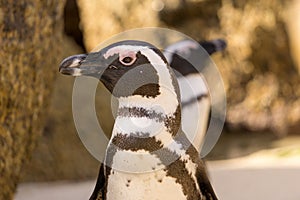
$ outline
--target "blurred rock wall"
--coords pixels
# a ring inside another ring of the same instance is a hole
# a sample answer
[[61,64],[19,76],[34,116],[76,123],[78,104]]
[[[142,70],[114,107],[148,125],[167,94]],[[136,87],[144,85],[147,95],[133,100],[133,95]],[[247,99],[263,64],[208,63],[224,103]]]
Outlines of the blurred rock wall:
[[91,50],[99,43],[112,35],[131,28],[154,26],[160,26],[178,30],[196,39],[212,39],[218,37],[225,38],[228,42],[228,49],[223,56],[218,55],[214,58],[223,76],[227,92],[228,106],[227,124],[233,129],[246,129],[254,131],[265,130],[270,130],[278,135],[284,135],[290,132],[294,133],[297,129],[300,119],[299,108],[300,110],[299,98],[300,92],[299,87],[299,77],[295,66],[292,57],[288,32],[288,23],[292,28],[294,24],[299,24],[299,21],[287,22],[293,18],[289,13],[289,6],[296,2],[279,0],[238,1],[232,0],[213,0],[209,1],[191,0],[170,0],[136,1],[131,0],[110,2],[106,1],[88,1],[78,0],[81,17],[81,24],[87,49]]
[[49,102],[49,97],[53,86],[55,70],[57,72],[57,63],[64,55],[63,35],[61,19],[64,1],[38,1],[34,0],[22,1],[16,0],[8,1],[0,0],[0,104],[0,199],[7,200],[12,199],[18,182],[21,169],[24,163],[27,163],[37,139],[43,128]]
[[159,20],[157,16],[158,13],[151,8],[153,0],[116,0],[112,1],[98,0],[91,0],[87,1],[83,0],[77,0],[79,7],[81,23],[80,21],[81,28],[84,36],[84,41],[87,51],[90,51],[98,45],[99,43],[115,34],[116,34],[128,29],[141,27],[154,26],[159,26]]
[[299,75],[300,73],[300,41],[299,37],[300,33],[300,1],[296,0],[294,0],[290,2],[287,7],[287,12],[285,17],[286,19],[289,36],[290,41],[289,42],[291,47],[291,51],[293,56],[293,59],[297,67]]
[[[44,130],[41,138],[39,139],[37,147],[33,153],[31,162],[27,164],[23,170],[22,181],[46,181],[78,179],[84,179],[91,178],[97,174],[99,164],[87,151],[81,142],[76,132],[76,129],[74,125],[72,111],[72,93],[74,78],[66,76],[56,73],[57,78],[54,86],[54,90],[51,96],[50,107],[46,121]],[[69,55],[81,53],[81,49],[73,42],[70,41],[66,46],[73,51],[68,51]]]
[[296,68],[292,60],[289,43],[289,36],[287,32],[287,25],[285,20],[287,13],[287,6],[291,1],[270,0],[264,1],[234,1],[224,0],[221,8],[219,12],[221,31],[225,34],[229,44],[228,50],[228,54],[224,60],[224,69],[219,69],[223,72],[227,87],[228,103],[228,109],[227,120],[229,124],[237,128],[246,128],[253,131],[264,130],[270,130],[279,135],[284,135],[290,132],[294,132],[293,128],[299,124],[299,115],[297,112],[299,109],[299,76]]

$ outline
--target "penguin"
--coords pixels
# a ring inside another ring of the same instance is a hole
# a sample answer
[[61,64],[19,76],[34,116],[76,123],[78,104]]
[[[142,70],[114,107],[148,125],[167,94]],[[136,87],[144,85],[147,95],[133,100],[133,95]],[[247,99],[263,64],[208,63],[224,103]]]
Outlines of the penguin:
[[[188,139],[192,142],[196,149],[200,151],[209,123],[211,104],[209,89],[203,75],[198,71],[200,66],[194,66],[187,60],[192,59],[192,56],[199,56],[200,49],[201,47],[210,55],[224,50],[227,45],[226,41],[222,39],[215,39],[213,40],[197,42],[193,40],[181,40],[166,47],[163,52],[172,69],[177,71],[177,78],[179,85],[181,95],[182,115],[182,129],[187,135]],[[202,65],[207,61],[208,56],[204,54],[201,58],[197,58]],[[197,120],[196,123],[190,123],[191,119]],[[198,52],[194,55],[192,54]]]
[[150,43],[132,40],[124,40],[110,45],[97,52],[72,56],[62,61],[59,68],[59,72],[65,75],[78,76],[90,76],[99,79],[104,85],[119,101],[119,105],[111,137],[107,147],[105,158],[100,167],[99,173],[95,188],[89,200],[105,199],[110,200],[148,200],[152,199],[163,200],[167,199],[188,200],[216,200],[217,197],[207,175],[204,163],[199,156],[199,152],[188,139],[181,127],[181,117],[180,94],[177,80],[169,65],[167,60],[161,51]]

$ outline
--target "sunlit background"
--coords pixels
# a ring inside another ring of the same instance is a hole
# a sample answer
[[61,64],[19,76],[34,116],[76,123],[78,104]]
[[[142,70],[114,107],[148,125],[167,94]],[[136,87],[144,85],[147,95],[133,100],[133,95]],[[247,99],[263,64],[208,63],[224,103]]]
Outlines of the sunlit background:
[[[182,32],[196,40],[207,40],[221,38],[227,40],[228,48],[223,52],[217,53],[212,56],[223,78],[227,96],[227,115],[223,132],[216,146],[206,158],[209,174],[217,194],[221,200],[267,200],[300,200],[300,194],[300,39],[300,0],[260,0],[256,1],[248,0],[119,0],[112,1],[98,0],[67,0],[65,4],[60,1],[60,12],[64,13],[56,19],[57,24],[63,22],[63,35],[61,39],[44,53],[45,59],[52,59],[46,53],[57,51],[49,55],[55,56],[60,60],[66,56],[90,51],[103,41],[113,35],[132,28],[151,27],[164,27]],[[74,78],[64,77],[58,73],[59,60],[47,66],[55,78],[49,84],[55,87],[44,87],[50,95],[46,96],[49,108],[38,113],[45,122],[40,135],[29,144],[36,147],[31,151],[25,152],[26,156],[22,163],[22,170],[12,177],[17,181],[20,174],[20,181],[14,199],[18,200],[53,199],[88,199],[94,186],[99,164],[87,151],[79,139],[74,125],[72,113],[72,90]],[[110,95],[103,86],[99,84],[97,92],[96,104],[99,121],[104,130],[109,133],[113,124],[111,111],[106,107],[110,104]],[[6,5],[1,5],[0,14],[0,21],[4,20],[4,13]],[[0,140],[6,137],[4,129],[0,129]],[[10,95],[9,90],[1,90],[6,97]],[[5,34],[2,39],[5,44],[9,44]],[[28,9],[34,13],[36,9],[46,9],[32,7]],[[3,102],[0,107],[2,110],[8,109]],[[5,81],[5,76],[1,75],[0,83]],[[25,19],[30,18],[30,13],[26,12]],[[8,140],[3,139],[4,148]],[[0,165],[6,157],[0,158]],[[0,171],[1,176],[6,171]],[[35,130],[28,128],[28,132]]]

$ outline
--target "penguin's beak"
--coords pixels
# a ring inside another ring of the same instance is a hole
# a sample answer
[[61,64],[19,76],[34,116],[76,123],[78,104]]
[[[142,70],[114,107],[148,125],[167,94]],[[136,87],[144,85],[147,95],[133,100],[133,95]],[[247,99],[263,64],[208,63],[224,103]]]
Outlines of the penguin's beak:
[[96,76],[100,74],[102,74],[106,67],[106,61],[102,55],[98,52],[94,53],[84,54],[75,55],[65,58],[60,64],[59,68],[59,72],[65,75],[78,76],[84,76],[82,75],[89,76]]

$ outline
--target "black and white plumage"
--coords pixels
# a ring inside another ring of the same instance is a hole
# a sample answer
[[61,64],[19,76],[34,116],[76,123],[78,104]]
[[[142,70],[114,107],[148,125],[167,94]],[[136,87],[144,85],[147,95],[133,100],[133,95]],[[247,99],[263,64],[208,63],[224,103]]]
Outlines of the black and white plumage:
[[[219,51],[223,51],[226,47],[226,42],[221,39],[216,39],[214,40],[197,42],[192,40],[183,40],[172,44],[166,47],[164,51],[164,54],[171,67],[178,72],[177,78],[179,85],[181,95],[182,115],[182,128],[191,142],[193,143],[197,150],[200,150],[207,128],[209,121],[211,103],[210,99],[209,90],[204,77],[198,70],[199,70],[188,61],[193,56],[198,56],[201,47],[210,55]],[[207,56],[204,55],[203,58],[198,58],[200,63],[205,63]],[[198,54],[192,56],[193,52],[197,52]],[[191,119],[196,122],[198,123],[191,123]]]
[[60,66],[60,72],[67,75],[79,76],[84,75],[97,77],[119,101],[119,106],[111,138],[108,146],[104,163],[101,167],[95,189],[90,200],[105,199],[111,200],[166,199],[181,199],[186,200],[217,199],[215,194],[206,174],[204,164],[199,157],[199,153],[189,141],[181,129],[181,116],[179,88],[175,77],[170,69],[167,61],[162,53],[155,47],[148,43],[137,41],[123,41],[111,45],[95,53],[73,56],[65,59]]

